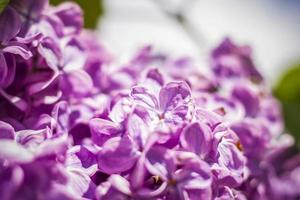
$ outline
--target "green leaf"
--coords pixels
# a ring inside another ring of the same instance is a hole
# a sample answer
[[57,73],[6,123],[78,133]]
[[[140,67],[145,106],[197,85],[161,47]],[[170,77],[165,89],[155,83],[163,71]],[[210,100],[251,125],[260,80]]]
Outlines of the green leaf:
[[287,131],[293,135],[295,139],[297,147],[300,151],[300,103],[296,103],[282,102],[283,113],[285,122],[285,124]]
[[275,93],[278,98],[284,101],[293,102],[300,102],[300,63],[297,65],[292,66],[289,70],[288,70],[280,81],[275,90]]
[[283,76],[277,85],[274,90],[274,94],[280,101],[282,105],[284,118],[285,122],[286,130],[294,136],[296,140],[297,147],[300,149],[300,63],[297,64],[290,67],[289,68],[289,69]]
[[[86,29],[87,28],[95,28],[97,24],[99,17],[101,17],[103,13],[103,5],[101,0],[85,0],[87,1],[79,0],[72,0],[75,2],[80,5],[83,10],[84,14],[84,20]],[[50,3],[54,5],[56,5],[60,3],[66,1],[64,0],[50,0]]]
[[1,13],[9,2],[9,0],[0,0],[0,13]]

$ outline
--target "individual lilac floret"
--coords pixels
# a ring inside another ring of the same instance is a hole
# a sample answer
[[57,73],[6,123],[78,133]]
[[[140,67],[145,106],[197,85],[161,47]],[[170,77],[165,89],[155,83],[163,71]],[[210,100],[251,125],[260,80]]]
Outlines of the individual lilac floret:
[[183,131],[180,138],[180,143],[184,149],[194,153],[198,156],[203,160],[212,165],[212,170],[216,177],[218,177],[218,181],[217,181],[219,185],[231,186],[231,187],[240,185],[244,179],[245,174],[245,159],[240,151],[237,146],[239,141],[235,141],[234,134],[227,130],[222,127],[222,130],[218,130],[221,125],[217,126],[214,131],[210,130],[210,129],[207,125],[199,123],[194,123],[187,126]]
[[238,46],[233,43],[228,37],[212,52],[212,63],[213,71],[219,76],[225,78],[243,77],[251,79],[254,81],[258,82],[262,81],[262,77],[255,67],[253,62],[251,58],[251,48],[247,46]]
[[183,156],[177,160],[176,152],[170,150],[163,147],[156,146],[150,149],[145,156],[145,166],[149,173],[149,178],[143,185],[143,186],[137,189],[132,187],[127,179],[118,175],[112,175],[108,180],[108,189],[105,191],[101,191],[99,187],[97,196],[101,199],[113,199],[119,197],[122,199],[129,198],[137,199],[141,198],[160,199],[201,199],[210,198],[212,194],[210,185],[212,180],[209,167],[206,163],[192,156]]
[[134,165],[139,155],[138,149],[137,148],[134,143],[130,137],[124,136],[126,137],[115,137],[110,139],[104,143],[101,150],[99,151],[98,156],[98,162],[99,170],[105,173],[109,174],[120,173],[128,170],[132,168]]
[[0,38],[0,88],[4,88],[8,86],[13,82],[16,71],[16,62],[17,56],[21,56],[23,59],[28,60],[33,55],[27,46],[19,42],[13,40],[15,36],[19,33],[21,26],[21,20],[19,15],[14,9],[9,6],[8,5],[0,15],[0,25],[1,29]]
[[152,175],[156,176],[164,182],[168,183],[165,193],[165,197],[168,199],[196,199],[211,198],[211,182],[212,180],[209,167],[206,163],[198,159],[191,157],[186,157],[188,158],[181,157],[177,164],[181,166],[180,168],[176,167],[176,160],[173,158],[176,156],[171,153],[176,153],[162,147],[156,147],[154,146],[147,152],[145,165],[147,169]]
[[24,0],[20,1],[16,0],[11,0],[9,4],[12,7],[17,11],[20,16],[22,23],[21,29],[19,35],[21,37],[23,37],[29,34],[31,28],[36,26],[34,25],[39,22],[43,17],[43,13],[47,10],[49,5],[49,1],[47,0],[41,0],[37,2],[33,0]]
[[[3,199],[34,199],[38,197],[45,199],[59,198],[68,199],[73,199],[72,194],[63,189],[68,180],[63,165],[59,160],[59,156],[63,156],[66,149],[66,147],[63,142],[57,140],[49,141],[39,147],[36,152],[32,152],[21,145],[12,140],[2,139],[0,142],[2,147],[6,149],[1,150],[0,157],[0,161],[1,165],[0,170],[0,179],[1,185],[0,194]],[[6,183],[10,183],[9,188],[5,187]],[[55,148],[55,150],[51,150],[46,148]]]
[[83,49],[78,41],[74,38],[69,38],[57,45],[55,41],[50,38],[45,38],[41,43],[39,47],[39,52],[44,58],[48,65],[53,71],[53,76],[41,88],[41,84],[32,85],[28,92],[32,94],[39,92],[41,89],[46,90],[53,90],[52,87],[57,87],[61,90],[58,94],[60,97],[61,93],[65,93],[65,96],[75,96],[80,97],[85,95],[89,93],[93,88],[92,81],[90,77],[83,69],[85,62],[85,57]]
[[181,123],[187,119],[189,112],[189,106],[191,93],[189,87],[186,83],[182,82],[172,82],[167,84],[161,88],[158,94],[150,93],[152,88],[148,87],[138,86],[132,88],[131,95],[139,107],[142,107],[147,110],[150,118],[151,123],[158,121],[162,121],[166,123],[176,124]]

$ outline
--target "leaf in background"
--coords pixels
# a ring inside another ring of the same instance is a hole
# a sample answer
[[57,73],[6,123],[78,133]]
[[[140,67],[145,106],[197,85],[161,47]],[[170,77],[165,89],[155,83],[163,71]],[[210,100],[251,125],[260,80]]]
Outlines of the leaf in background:
[[10,1],[8,0],[0,0],[0,14],[8,3]]
[[[84,17],[85,25],[86,28],[95,28],[97,24],[99,17],[101,17],[103,13],[103,5],[101,0],[85,0],[87,1],[81,0],[72,0],[75,2],[80,5],[84,13]],[[54,5],[56,5],[65,1],[66,0],[50,0],[50,3]]]
[[296,140],[297,146],[300,150],[300,63],[295,65],[290,68],[279,82],[277,86],[274,90],[274,95],[280,100],[282,104],[285,123],[286,128],[288,132],[289,132],[294,136]]

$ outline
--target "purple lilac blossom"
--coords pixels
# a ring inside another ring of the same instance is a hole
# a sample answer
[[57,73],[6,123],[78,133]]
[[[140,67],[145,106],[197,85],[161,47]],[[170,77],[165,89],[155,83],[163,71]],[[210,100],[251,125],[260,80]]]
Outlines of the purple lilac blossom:
[[31,199],[61,200],[82,199],[113,200],[138,199],[177,200],[226,200],[230,199],[295,200],[300,198],[300,156],[292,149],[293,141],[283,130],[280,105],[273,96],[251,57],[251,48],[247,46],[239,46],[227,38],[210,54],[210,62],[205,65],[197,63],[191,57],[173,58],[166,54],[154,52],[150,45],[141,49],[131,58],[122,63],[105,49],[93,32],[83,28],[83,14],[79,6],[71,2],[52,7],[47,0],[36,1],[30,0],[12,0],[0,15],[0,197],[5,200]]

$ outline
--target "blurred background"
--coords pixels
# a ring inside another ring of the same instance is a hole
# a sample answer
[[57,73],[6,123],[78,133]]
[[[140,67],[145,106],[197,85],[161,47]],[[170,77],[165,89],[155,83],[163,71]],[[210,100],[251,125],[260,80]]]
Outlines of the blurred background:
[[[96,29],[102,43],[115,55],[121,55],[147,44],[152,44],[157,49],[174,55],[189,56],[204,60],[209,50],[215,46],[226,36],[241,44],[249,44],[254,50],[254,59],[258,68],[272,87],[275,95],[281,101],[286,125],[286,130],[295,136],[300,148],[300,0],[253,0],[249,1],[233,0],[102,0],[90,0],[86,1],[76,0],[83,7],[86,27]],[[51,0],[51,4],[58,4],[63,0]]]

